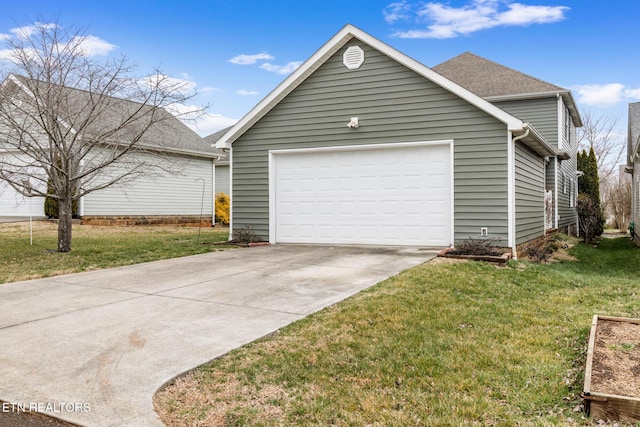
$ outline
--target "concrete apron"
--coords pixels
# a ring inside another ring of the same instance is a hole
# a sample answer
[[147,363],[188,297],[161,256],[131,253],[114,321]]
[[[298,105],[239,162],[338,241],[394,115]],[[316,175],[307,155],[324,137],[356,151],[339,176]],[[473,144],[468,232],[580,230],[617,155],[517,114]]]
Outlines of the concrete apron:
[[390,276],[431,259],[437,251],[415,248],[341,247],[298,245],[271,246],[231,250],[138,265],[0,285],[0,400],[23,405],[64,420],[88,426],[162,426],[153,408],[152,397],[158,389],[176,376],[373,285]]

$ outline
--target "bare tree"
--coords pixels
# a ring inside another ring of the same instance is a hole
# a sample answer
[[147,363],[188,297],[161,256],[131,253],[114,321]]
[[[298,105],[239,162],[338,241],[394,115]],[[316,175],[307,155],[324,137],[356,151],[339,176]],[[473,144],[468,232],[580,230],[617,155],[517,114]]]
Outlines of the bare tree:
[[592,111],[585,111],[582,114],[583,127],[577,129],[577,139],[580,149],[588,150],[592,147],[596,156],[598,164],[598,174],[601,182],[608,182],[613,176],[617,169],[626,148],[625,144],[626,136],[615,132],[619,121],[619,117],[598,116]]
[[117,60],[97,61],[88,54],[86,47],[87,36],[79,30],[64,30],[61,25],[33,23],[33,32],[25,32],[7,41],[9,57],[5,62],[4,80],[0,88],[0,177],[21,194],[27,196],[48,196],[58,200],[59,214],[57,251],[65,252],[71,251],[72,203],[87,194],[146,174],[161,166],[146,157],[132,154],[156,152],[172,147],[162,147],[163,126],[175,118],[167,110],[181,105],[196,94],[187,92],[184,82],[174,80],[155,70],[150,77],[139,78],[132,75],[135,69],[124,57]]
[[606,198],[604,198],[604,210],[609,213],[611,225],[624,233],[628,228],[631,218],[632,188],[631,182],[623,180],[617,181],[606,184],[604,191]]

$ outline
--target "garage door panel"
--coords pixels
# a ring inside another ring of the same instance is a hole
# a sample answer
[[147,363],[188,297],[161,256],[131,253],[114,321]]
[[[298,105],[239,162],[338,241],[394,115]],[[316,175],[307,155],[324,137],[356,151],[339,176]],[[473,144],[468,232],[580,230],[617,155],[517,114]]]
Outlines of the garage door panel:
[[401,145],[396,148],[370,146],[357,149],[331,151],[301,150],[297,152],[275,153],[272,165],[275,169],[272,177],[274,212],[275,242],[304,243],[351,243],[400,245],[405,244],[445,246],[450,244],[452,191],[450,144],[432,144]]

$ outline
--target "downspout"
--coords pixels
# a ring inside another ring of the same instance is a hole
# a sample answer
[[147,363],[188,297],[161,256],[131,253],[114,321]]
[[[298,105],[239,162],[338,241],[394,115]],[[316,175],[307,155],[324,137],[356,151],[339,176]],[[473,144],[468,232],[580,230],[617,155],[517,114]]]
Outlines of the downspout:
[[529,123],[523,123],[524,133],[511,139],[512,144],[509,145],[508,149],[509,163],[511,167],[509,171],[508,184],[509,202],[510,202],[508,218],[509,226],[509,243],[512,249],[512,258],[517,261],[516,235],[515,212],[515,152],[516,142],[528,136],[530,132]]

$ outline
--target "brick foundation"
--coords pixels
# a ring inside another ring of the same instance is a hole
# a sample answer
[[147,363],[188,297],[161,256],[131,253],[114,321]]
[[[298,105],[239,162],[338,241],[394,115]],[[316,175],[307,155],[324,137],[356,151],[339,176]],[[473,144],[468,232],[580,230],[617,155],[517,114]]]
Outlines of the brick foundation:
[[526,253],[526,248],[530,246],[534,246],[541,247],[545,243],[545,239],[549,236],[559,231],[555,229],[547,229],[545,235],[528,241],[524,243],[520,244],[516,246],[516,252],[518,259],[527,259],[528,255]]
[[130,226],[159,225],[180,226],[191,227],[204,226],[211,227],[212,223],[210,216],[203,216],[200,221],[200,216],[176,215],[160,215],[156,216],[85,216],[81,217],[81,223],[84,225],[109,226]]

